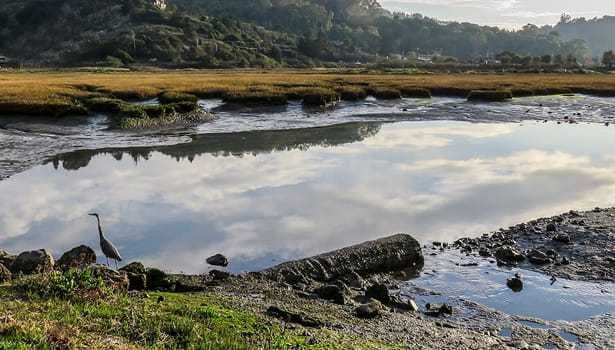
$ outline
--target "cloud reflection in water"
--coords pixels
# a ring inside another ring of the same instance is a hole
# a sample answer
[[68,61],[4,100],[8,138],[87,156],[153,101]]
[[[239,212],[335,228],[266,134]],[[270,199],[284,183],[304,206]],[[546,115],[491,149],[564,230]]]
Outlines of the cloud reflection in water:
[[612,138],[608,128],[595,125],[559,126],[552,124],[472,124],[456,122],[406,122],[392,124],[354,123],[343,126],[295,131],[248,133],[202,136],[189,145],[165,146],[152,149],[133,149],[80,152],[56,159],[57,171],[49,165],[38,167],[0,183],[0,247],[14,253],[24,250],[45,247],[57,255],[79,244],[87,244],[99,250],[95,222],[85,214],[94,210],[101,213],[103,228],[128,262],[138,260],[149,266],[160,266],[176,272],[198,273],[208,270],[203,258],[219,252],[228,256],[233,270],[258,269],[287,259],[301,257],[400,232],[411,232],[420,240],[452,240],[463,235],[475,235],[519,222],[568,210],[615,205],[615,158],[607,151]]

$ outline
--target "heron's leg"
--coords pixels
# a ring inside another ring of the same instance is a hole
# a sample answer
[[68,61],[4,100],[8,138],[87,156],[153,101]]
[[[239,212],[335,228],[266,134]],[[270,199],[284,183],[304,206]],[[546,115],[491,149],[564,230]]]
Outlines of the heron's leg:
[[116,270],[118,269],[117,259],[113,259],[115,260]]
[[106,257],[107,265],[109,268],[109,259],[110,258]]

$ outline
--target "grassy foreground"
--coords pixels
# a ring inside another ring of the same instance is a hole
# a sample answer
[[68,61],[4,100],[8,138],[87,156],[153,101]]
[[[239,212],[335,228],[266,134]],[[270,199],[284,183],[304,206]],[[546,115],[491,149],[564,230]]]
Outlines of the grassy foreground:
[[264,309],[255,306],[238,296],[223,296],[207,293],[123,292],[115,291],[100,279],[92,277],[88,270],[78,271],[71,270],[63,273],[57,272],[21,277],[9,283],[0,285],[0,349],[72,349],[77,348],[100,349],[320,349],[371,348],[383,342],[367,339],[350,339],[326,328],[307,328],[285,323],[275,318],[266,316]]
[[602,96],[615,96],[615,74],[476,74],[470,73],[448,74],[370,73],[356,73],[322,70],[267,71],[241,70],[242,71],[136,72],[94,73],[90,72],[0,72],[0,114],[37,115],[60,116],[70,114],[84,114],[92,112],[120,112],[135,117],[158,116],[166,111],[134,110],[133,105],[126,105],[122,101],[139,100],[171,95],[170,99],[161,99],[168,109],[184,111],[194,105],[194,98],[222,97],[228,102],[250,104],[283,104],[292,99],[303,99],[304,103],[323,105],[342,99],[350,100],[363,98],[369,94],[380,98],[423,97],[434,95],[445,95],[467,97],[472,90],[489,91],[507,91],[514,97],[568,93],[584,93]]

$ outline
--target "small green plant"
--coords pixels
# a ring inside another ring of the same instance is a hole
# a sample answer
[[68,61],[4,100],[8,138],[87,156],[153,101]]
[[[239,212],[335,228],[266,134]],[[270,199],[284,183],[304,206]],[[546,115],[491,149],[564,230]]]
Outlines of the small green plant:
[[35,295],[46,298],[51,297],[55,297],[67,299],[74,297],[81,297],[88,298],[100,295],[104,292],[104,282],[100,276],[94,276],[91,270],[87,269],[82,270],[74,269],[70,269],[65,272],[54,271],[33,276],[23,277],[14,284],[18,290],[28,295]]
[[100,276],[94,277],[91,270],[87,269],[81,270],[71,269],[64,273],[56,272],[52,274],[51,280],[51,289],[56,292],[68,294],[78,289],[91,289],[102,288],[104,284],[102,279]]

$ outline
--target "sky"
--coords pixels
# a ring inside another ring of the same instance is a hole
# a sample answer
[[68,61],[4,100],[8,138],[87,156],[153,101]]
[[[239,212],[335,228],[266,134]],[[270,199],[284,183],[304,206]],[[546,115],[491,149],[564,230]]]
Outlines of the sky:
[[425,16],[447,21],[468,22],[510,29],[519,29],[524,25],[530,23],[540,26],[549,24],[554,25],[559,21],[561,14],[565,13],[570,15],[574,18],[580,17],[591,18],[607,15],[615,15],[615,1],[611,0],[546,0],[416,0],[380,0],[381,5],[386,9],[408,13],[419,13]]

